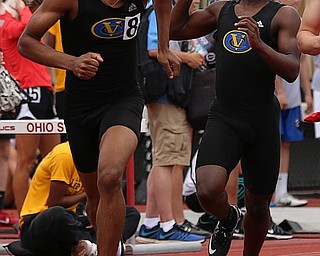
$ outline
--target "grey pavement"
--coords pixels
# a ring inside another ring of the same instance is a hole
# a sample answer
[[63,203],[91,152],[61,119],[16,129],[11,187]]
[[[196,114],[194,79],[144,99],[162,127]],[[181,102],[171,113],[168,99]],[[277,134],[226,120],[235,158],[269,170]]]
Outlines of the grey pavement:
[[[274,223],[280,224],[283,220],[287,220],[297,222],[301,227],[304,232],[316,233],[320,233],[320,207],[271,207],[271,213]],[[196,213],[190,210],[184,210],[185,218],[195,224],[197,223],[198,219],[202,214],[200,213]],[[145,217],[144,211],[141,215],[140,225],[142,223]]]

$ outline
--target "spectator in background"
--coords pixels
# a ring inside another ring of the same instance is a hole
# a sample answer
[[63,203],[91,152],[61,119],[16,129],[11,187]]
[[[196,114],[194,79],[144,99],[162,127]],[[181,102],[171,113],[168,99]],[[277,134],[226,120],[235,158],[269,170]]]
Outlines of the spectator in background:
[[[96,238],[94,230],[90,227],[90,223],[86,215],[80,216],[75,213],[76,207],[86,196],[80,179],[72,158],[69,143],[65,142],[58,145],[43,159],[37,168],[21,211],[20,225],[22,246],[39,255],[70,255],[74,256],[81,255],[97,255],[95,242]],[[126,240],[134,234],[137,228],[140,219],[140,215],[134,207],[126,207],[126,220],[123,232],[123,239]],[[119,244],[117,255],[121,256],[121,244]]]
[[[183,170],[190,164],[192,139],[192,129],[187,120],[185,109],[171,103],[166,93],[158,100],[147,104],[149,125],[152,144],[152,168],[148,176],[147,183],[147,192],[146,217],[143,224],[140,228],[137,240],[142,243],[158,242],[158,240],[177,241],[202,241],[206,238],[201,234],[193,234],[194,229],[181,227],[185,221],[183,213],[182,191],[183,177]],[[170,41],[170,49],[175,52],[182,61],[190,67],[195,69],[200,67],[204,62],[204,56],[196,52],[193,53],[181,52],[179,42]],[[156,58],[158,51],[158,42],[157,21],[153,10],[149,17],[149,24],[147,40],[147,47],[150,57]],[[152,5],[151,1],[148,6]]]
[[[4,211],[5,205],[5,194],[7,186],[8,179],[9,173],[9,166],[10,144],[10,139],[14,137],[15,136],[11,135],[0,134],[0,225],[12,225],[16,223],[17,219],[11,216],[7,213]],[[0,2],[0,15],[4,14],[6,10],[1,0]],[[1,43],[0,46],[0,65],[4,65],[3,57],[3,53],[1,49]],[[5,21],[1,20],[0,21],[0,26]]]
[[[290,147],[292,142],[302,141],[304,138],[302,123],[303,122],[302,118],[301,107],[302,102],[301,89],[302,88],[304,95],[304,101],[307,103],[306,114],[311,114],[313,110],[313,100],[310,86],[309,65],[307,57],[302,54],[300,61],[300,73],[297,79],[293,83],[289,83],[277,76],[276,79],[276,91],[281,107],[280,124],[281,140],[280,171],[276,188],[274,195],[274,203],[278,206],[289,206],[294,207],[307,205],[308,201],[306,200],[296,198],[287,192],[290,161]],[[281,3],[294,7],[298,11],[302,4],[302,0],[282,0]]]
[[301,56],[300,74],[294,83],[289,83],[278,77],[276,79],[276,91],[281,107],[280,125],[281,139],[281,148],[280,171],[274,196],[274,202],[276,206],[289,206],[294,207],[307,205],[308,201],[307,200],[295,198],[295,197],[288,193],[288,181],[290,161],[290,147],[292,142],[302,141],[304,138],[304,134],[302,125],[303,119],[302,121],[301,104],[302,103],[301,96],[301,86],[304,93],[304,98],[307,105],[306,114],[311,114],[313,110],[313,101],[310,86],[310,82],[308,68],[307,57],[304,55]]
[[[54,119],[56,116],[53,105],[53,87],[51,83],[51,78],[47,67],[36,63],[25,58],[18,52],[18,42],[19,38],[29,21],[32,14],[29,7],[21,0],[11,1],[11,8],[16,11],[19,17],[14,17],[8,12],[3,13],[0,17],[0,19],[4,21],[1,27],[1,45],[4,55],[5,66],[12,76],[18,81],[21,86],[28,94],[30,98],[30,102],[22,105],[19,113],[17,119]],[[37,151],[39,148],[42,158],[56,145],[60,142],[60,136],[57,134],[16,134],[16,146],[18,157],[17,167],[13,177],[13,188],[15,199],[15,203],[19,213],[28,190],[30,175],[37,161]],[[34,10],[35,6],[30,6]]]

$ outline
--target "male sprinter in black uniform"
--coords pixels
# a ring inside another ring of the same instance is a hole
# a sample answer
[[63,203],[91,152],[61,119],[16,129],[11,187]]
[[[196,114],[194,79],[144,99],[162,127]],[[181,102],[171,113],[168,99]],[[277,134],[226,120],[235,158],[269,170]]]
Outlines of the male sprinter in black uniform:
[[197,190],[200,202],[206,211],[217,216],[220,220],[209,243],[209,255],[224,256],[228,253],[231,242],[232,234],[239,220],[239,210],[235,207],[228,204],[225,187],[230,173],[240,160],[245,181],[246,191],[245,195],[247,211],[244,221],[245,236],[243,256],[258,256],[261,249],[269,226],[269,204],[276,185],[279,167],[280,138],[279,133],[279,103],[274,94],[274,83],[276,74],[290,82],[295,80],[299,71],[299,52],[297,47],[296,36],[300,23],[300,16],[294,8],[285,6],[273,1],[263,0],[218,1],[201,10],[189,15],[188,10],[192,0],[178,1],[173,11],[170,35],[175,40],[195,38],[208,34],[216,29],[216,69],[217,73],[216,90],[217,97],[212,104],[205,132],[200,146],[197,164]]
[[[67,70],[65,100],[65,122],[73,158],[88,197],[88,204],[87,211],[97,232],[98,256],[115,256],[123,227],[125,212],[125,205],[122,192],[122,176],[128,161],[135,151],[139,136],[141,119],[144,102],[142,94],[136,83],[136,36],[142,14],[148,0],[45,0],[34,14],[20,39],[19,46],[20,53],[36,62],[46,65]],[[155,5],[159,23],[159,50],[158,59],[164,66],[170,78],[179,74],[180,59],[168,50],[169,26],[172,1],[156,0]],[[40,40],[47,30],[60,19],[63,45],[65,53],[59,52],[42,44]]]

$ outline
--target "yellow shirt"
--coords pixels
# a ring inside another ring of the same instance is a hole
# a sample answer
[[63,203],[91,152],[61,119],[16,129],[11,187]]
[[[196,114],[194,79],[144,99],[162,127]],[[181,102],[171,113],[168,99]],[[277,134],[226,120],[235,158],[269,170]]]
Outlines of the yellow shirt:
[[[55,37],[55,50],[62,52],[63,52],[62,40],[61,36],[60,21],[57,21],[48,31],[49,33]],[[66,71],[62,69],[55,68],[55,83],[54,88],[55,92],[60,92],[64,91],[65,87],[65,81]]]
[[[51,181],[60,181],[66,183],[68,186],[68,190],[66,195],[73,195],[82,193],[84,190],[73,161],[68,141],[56,146],[40,163],[35,172],[22,208],[20,216],[22,217],[26,215],[35,214],[48,209],[48,205],[47,201],[49,196]],[[75,211],[78,204],[76,204],[68,208],[70,211]]]

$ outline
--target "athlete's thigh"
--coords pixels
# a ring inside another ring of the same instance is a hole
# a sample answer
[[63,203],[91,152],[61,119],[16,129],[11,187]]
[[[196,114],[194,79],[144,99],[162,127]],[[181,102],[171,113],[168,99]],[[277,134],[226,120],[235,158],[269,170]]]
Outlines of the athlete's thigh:
[[78,119],[70,119],[66,117],[65,122],[67,133],[72,154],[75,165],[78,171],[85,173],[89,173],[97,171],[99,152],[99,126],[97,125],[91,127],[86,125]]
[[269,195],[273,193],[275,188],[279,172],[280,154],[280,139],[279,124],[276,120],[277,115],[274,117],[269,118],[264,114],[264,120],[261,122],[256,131],[256,137],[253,143],[247,145],[241,160],[243,174],[246,188],[252,193],[262,195]]
[[139,139],[140,135],[141,123],[142,117],[142,113],[144,106],[144,101],[142,96],[138,93],[134,93],[124,97],[118,101],[111,104],[110,105],[107,110],[101,117],[101,122],[99,130],[99,137],[100,139],[109,128],[115,126],[123,126],[128,128],[134,132]]
[[217,165],[222,167],[227,170],[228,174],[232,171],[239,161],[241,156],[242,150],[242,144],[240,139],[234,128],[230,124],[221,119],[209,119],[203,136],[199,147],[199,151],[197,159],[197,168],[207,165]]
[[100,151],[99,164],[107,169],[113,168],[118,169],[123,169],[134,152],[136,148],[140,134],[142,114],[142,112],[144,105],[140,97],[132,95],[127,97],[119,102],[111,105],[107,112],[103,117],[101,122],[99,135],[100,139]]

